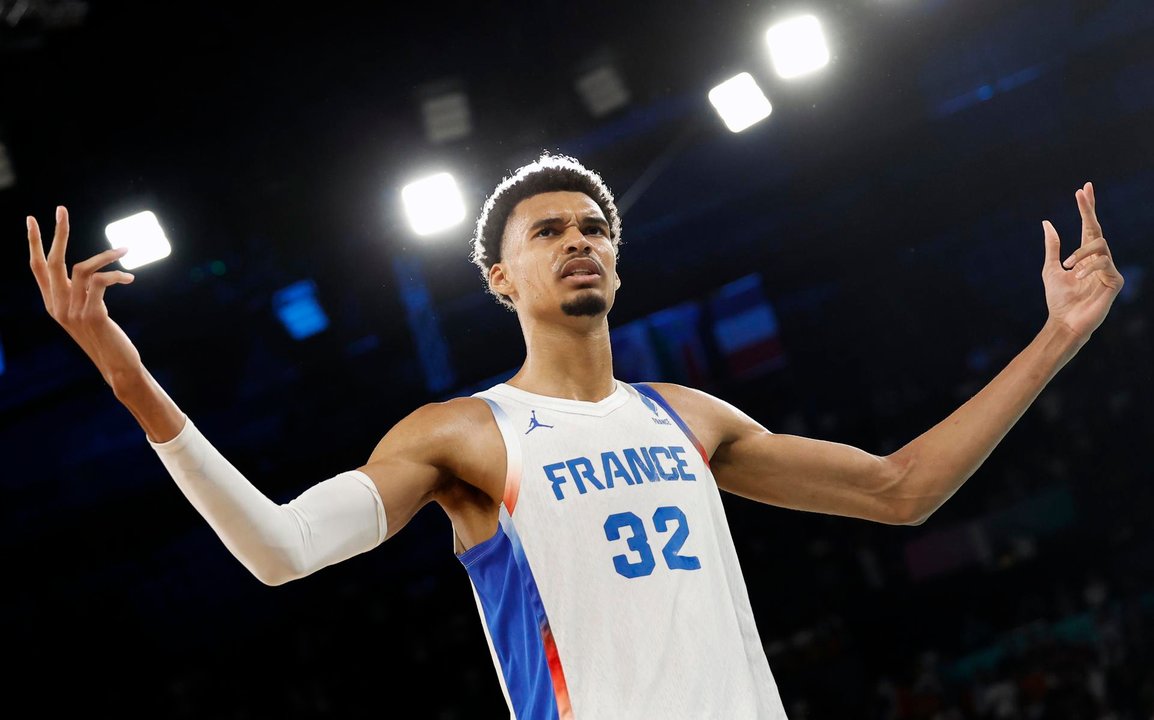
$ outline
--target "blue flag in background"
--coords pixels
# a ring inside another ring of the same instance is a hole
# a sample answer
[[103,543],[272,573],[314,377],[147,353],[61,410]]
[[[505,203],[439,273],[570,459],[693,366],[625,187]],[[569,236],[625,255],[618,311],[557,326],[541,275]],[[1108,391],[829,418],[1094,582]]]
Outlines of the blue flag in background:
[[615,377],[627,382],[640,382],[661,380],[663,376],[651,335],[648,318],[642,318],[614,328],[610,332]]

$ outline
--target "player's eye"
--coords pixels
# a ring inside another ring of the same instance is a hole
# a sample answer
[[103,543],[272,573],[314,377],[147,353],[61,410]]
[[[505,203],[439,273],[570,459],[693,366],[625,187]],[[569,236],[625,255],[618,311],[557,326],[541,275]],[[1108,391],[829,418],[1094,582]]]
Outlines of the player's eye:
[[586,228],[585,233],[587,234],[591,234],[604,235],[604,230],[602,226],[596,225],[591,225]]
[[556,233],[555,229],[551,227],[543,227],[537,232],[536,236],[541,237],[547,237],[551,236]]

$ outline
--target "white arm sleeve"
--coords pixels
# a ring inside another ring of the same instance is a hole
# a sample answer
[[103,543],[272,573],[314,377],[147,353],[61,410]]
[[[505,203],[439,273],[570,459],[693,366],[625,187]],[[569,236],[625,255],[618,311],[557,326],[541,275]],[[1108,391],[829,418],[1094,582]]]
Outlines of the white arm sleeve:
[[279,505],[264,495],[210,444],[186,415],[185,424],[178,436],[164,443],[148,441],[185,496],[207,521],[233,555],[263,583],[277,586],[381,545],[387,534],[387,522],[383,504],[372,479],[359,470],[346,471],[312,486],[289,503]]

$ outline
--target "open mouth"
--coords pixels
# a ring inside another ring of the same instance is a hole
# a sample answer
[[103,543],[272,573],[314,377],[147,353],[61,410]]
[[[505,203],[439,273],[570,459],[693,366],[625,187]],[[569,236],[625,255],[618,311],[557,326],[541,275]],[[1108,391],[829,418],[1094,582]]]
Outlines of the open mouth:
[[591,258],[583,257],[569,260],[563,269],[562,280],[571,284],[586,285],[597,281],[601,277],[599,265]]
[[586,271],[582,270],[577,272],[571,273],[563,277],[562,280],[573,284],[590,284],[598,281],[601,277],[600,273]]

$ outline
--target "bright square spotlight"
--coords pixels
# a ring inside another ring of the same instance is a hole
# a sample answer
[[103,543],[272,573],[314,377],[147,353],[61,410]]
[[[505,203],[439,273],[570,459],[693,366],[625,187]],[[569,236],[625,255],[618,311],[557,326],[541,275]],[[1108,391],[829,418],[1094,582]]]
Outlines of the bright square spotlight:
[[709,99],[731,132],[740,132],[768,116],[772,111],[772,106],[752,76],[747,72],[743,72],[716,86],[709,93]]
[[825,66],[830,60],[829,50],[820,23],[817,18],[810,14],[777,23],[768,29],[766,39],[775,70],[781,78],[790,79],[804,75]]
[[457,225],[465,219],[466,212],[463,199],[456,182],[450,173],[439,173],[406,185],[402,190],[402,196],[406,212],[413,231],[419,235],[430,235]]
[[144,211],[106,225],[105,234],[112,248],[127,247],[128,251],[118,261],[124,269],[130,270],[166,257],[171,254],[171,246],[155,214],[150,211]]

